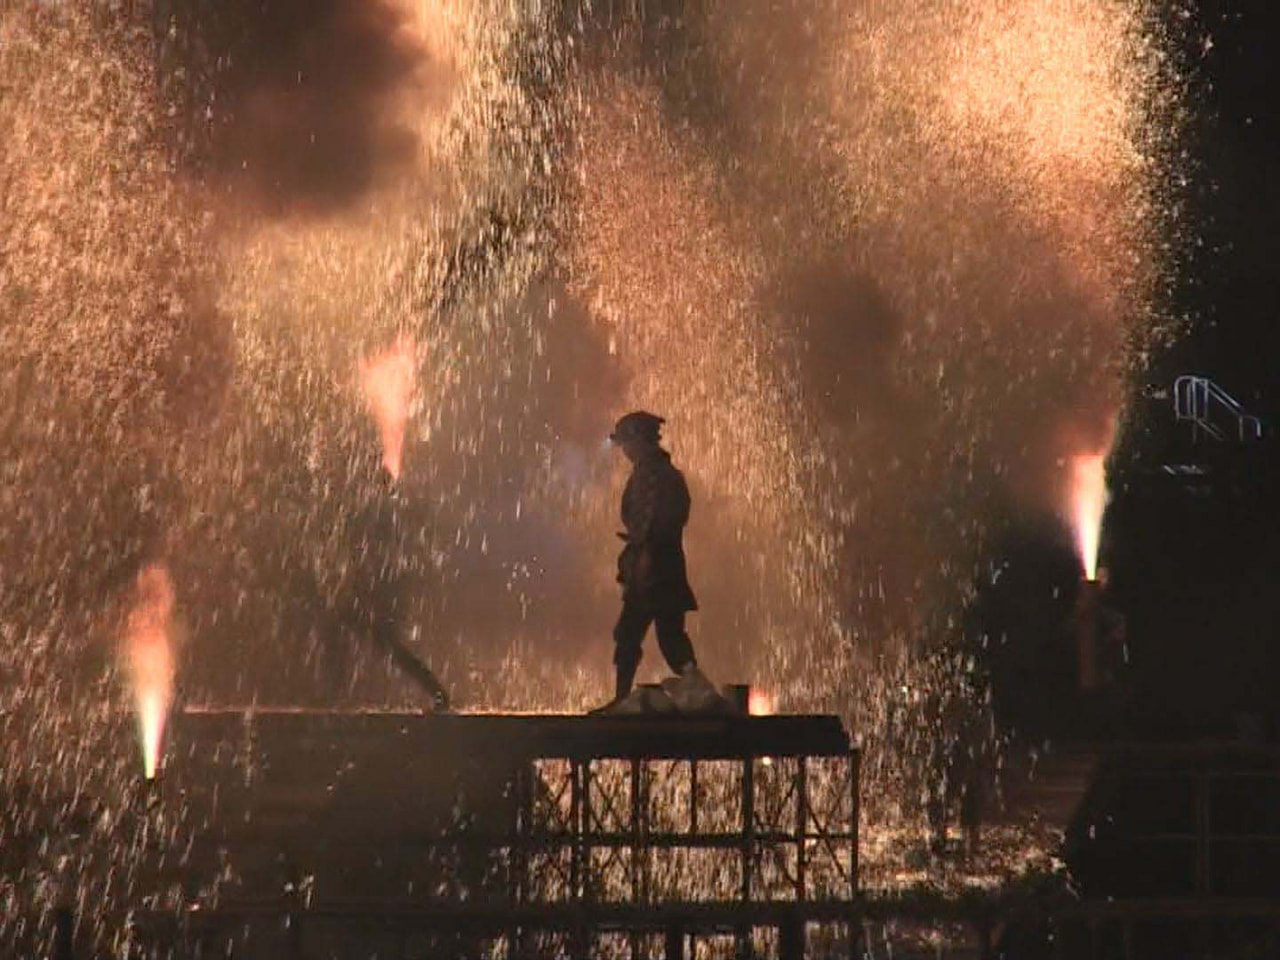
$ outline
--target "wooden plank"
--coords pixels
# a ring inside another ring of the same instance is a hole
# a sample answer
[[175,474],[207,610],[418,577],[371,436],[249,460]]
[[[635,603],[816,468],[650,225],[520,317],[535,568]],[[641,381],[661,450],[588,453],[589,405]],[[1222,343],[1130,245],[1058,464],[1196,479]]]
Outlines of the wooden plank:
[[176,741],[196,742],[244,735],[249,727],[259,748],[267,752],[297,743],[395,744],[400,748],[467,756],[496,755],[518,758],[613,759],[735,759],[752,756],[838,756],[850,753],[850,739],[838,717],[826,715],[783,715],[764,717],[700,716],[589,716],[546,714],[427,714],[406,712],[278,710],[243,711],[187,708],[173,733]]

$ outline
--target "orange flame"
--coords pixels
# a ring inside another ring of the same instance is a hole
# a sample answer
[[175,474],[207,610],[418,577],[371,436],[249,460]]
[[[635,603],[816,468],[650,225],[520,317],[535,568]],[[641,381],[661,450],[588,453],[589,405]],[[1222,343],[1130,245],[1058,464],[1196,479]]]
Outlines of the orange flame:
[[749,690],[748,701],[748,713],[752,716],[772,716],[776,711],[776,704],[774,696],[768,692],[754,686]]
[[125,647],[134,701],[142,744],[145,776],[153,780],[158,768],[164,727],[173,692],[174,673],[170,637],[170,621],[175,599],[174,589],[167,570],[162,565],[150,565],[140,573],[137,583],[137,600],[127,619]]
[[405,428],[414,387],[415,371],[414,357],[415,343],[411,337],[401,335],[389,349],[360,362],[360,377],[367,404],[378,425],[383,449],[383,465],[393,479],[400,479]]
[[1105,472],[1106,451],[1098,453],[1077,455],[1072,459],[1072,511],[1077,551],[1082,564],[1086,580],[1092,581],[1096,580],[1101,527],[1107,499]]
[[1091,452],[1078,454],[1072,457],[1069,498],[1069,520],[1073,529],[1076,546],[1086,581],[1096,581],[1098,576],[1098,559],[1102,522],[1109,497],[1106,481],[1105,464],[1115,438],[1115,423],[1113,418],[1109,423],[1102,445]]

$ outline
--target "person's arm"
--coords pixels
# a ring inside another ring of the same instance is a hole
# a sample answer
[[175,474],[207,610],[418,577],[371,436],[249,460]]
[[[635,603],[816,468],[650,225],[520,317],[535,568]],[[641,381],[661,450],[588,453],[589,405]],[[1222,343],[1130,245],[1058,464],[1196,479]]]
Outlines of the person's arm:
[[649,471],[642,468],[635,478],[635,490],[630,502],[631,509],[627,524],[628,532],[628,542],[638,547],[646,547],[652,535],[656,513],[658,492],[656,477]]
[[647,543],[638,546],[632,574],[636,583],[643,585],[648,581],[652,566],[652,553]]
[[631,571],[632,582],[640,586],[647,582],[652,568],[650,541],[653,534],[657,507],[658,488],[657,479],[651,471],[642,471],[635,478],[635,494],[631,500],[632,509],[628,525],[628,542],[634,553]]

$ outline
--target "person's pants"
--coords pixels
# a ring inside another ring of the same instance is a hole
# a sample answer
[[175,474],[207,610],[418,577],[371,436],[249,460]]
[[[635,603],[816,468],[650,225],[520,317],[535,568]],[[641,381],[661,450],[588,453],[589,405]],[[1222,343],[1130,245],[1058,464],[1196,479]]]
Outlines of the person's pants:
[[623,608],[614,631],[615,650],[614,661],[617,668],[617,696],[624,696],[630,691],[634,676],[642,655],[642,644],[650,623],[655,625],[659,647],[666,661],[673,671],[678,673],[688,665],[695,663],[693,648],[684,628],[685,611],[656,612],[646,604],[624,601]]

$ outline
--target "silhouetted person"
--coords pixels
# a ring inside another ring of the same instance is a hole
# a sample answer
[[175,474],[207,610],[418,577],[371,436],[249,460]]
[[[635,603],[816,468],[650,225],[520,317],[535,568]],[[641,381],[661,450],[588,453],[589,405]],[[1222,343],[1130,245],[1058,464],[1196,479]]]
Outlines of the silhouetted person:
[[682,473],[671,463],[670,455],[660,446],[660,429],[664,419],[638,410],[619,419],[610,438],[634,465],[622,498],[621,517],[626,532],[618,535],[627,543],[618,560],[618,580],[623,586],[623,609],[614,631],[616,676],[615,700],[628,695],[642,654],[642,642],[651,622],[655,624],[659,647],[670,668],[679,675],[696,665],[693,649],[685,630],[685,614],[698,608],[687,578],[682,536],[690,511],[690,495]]

